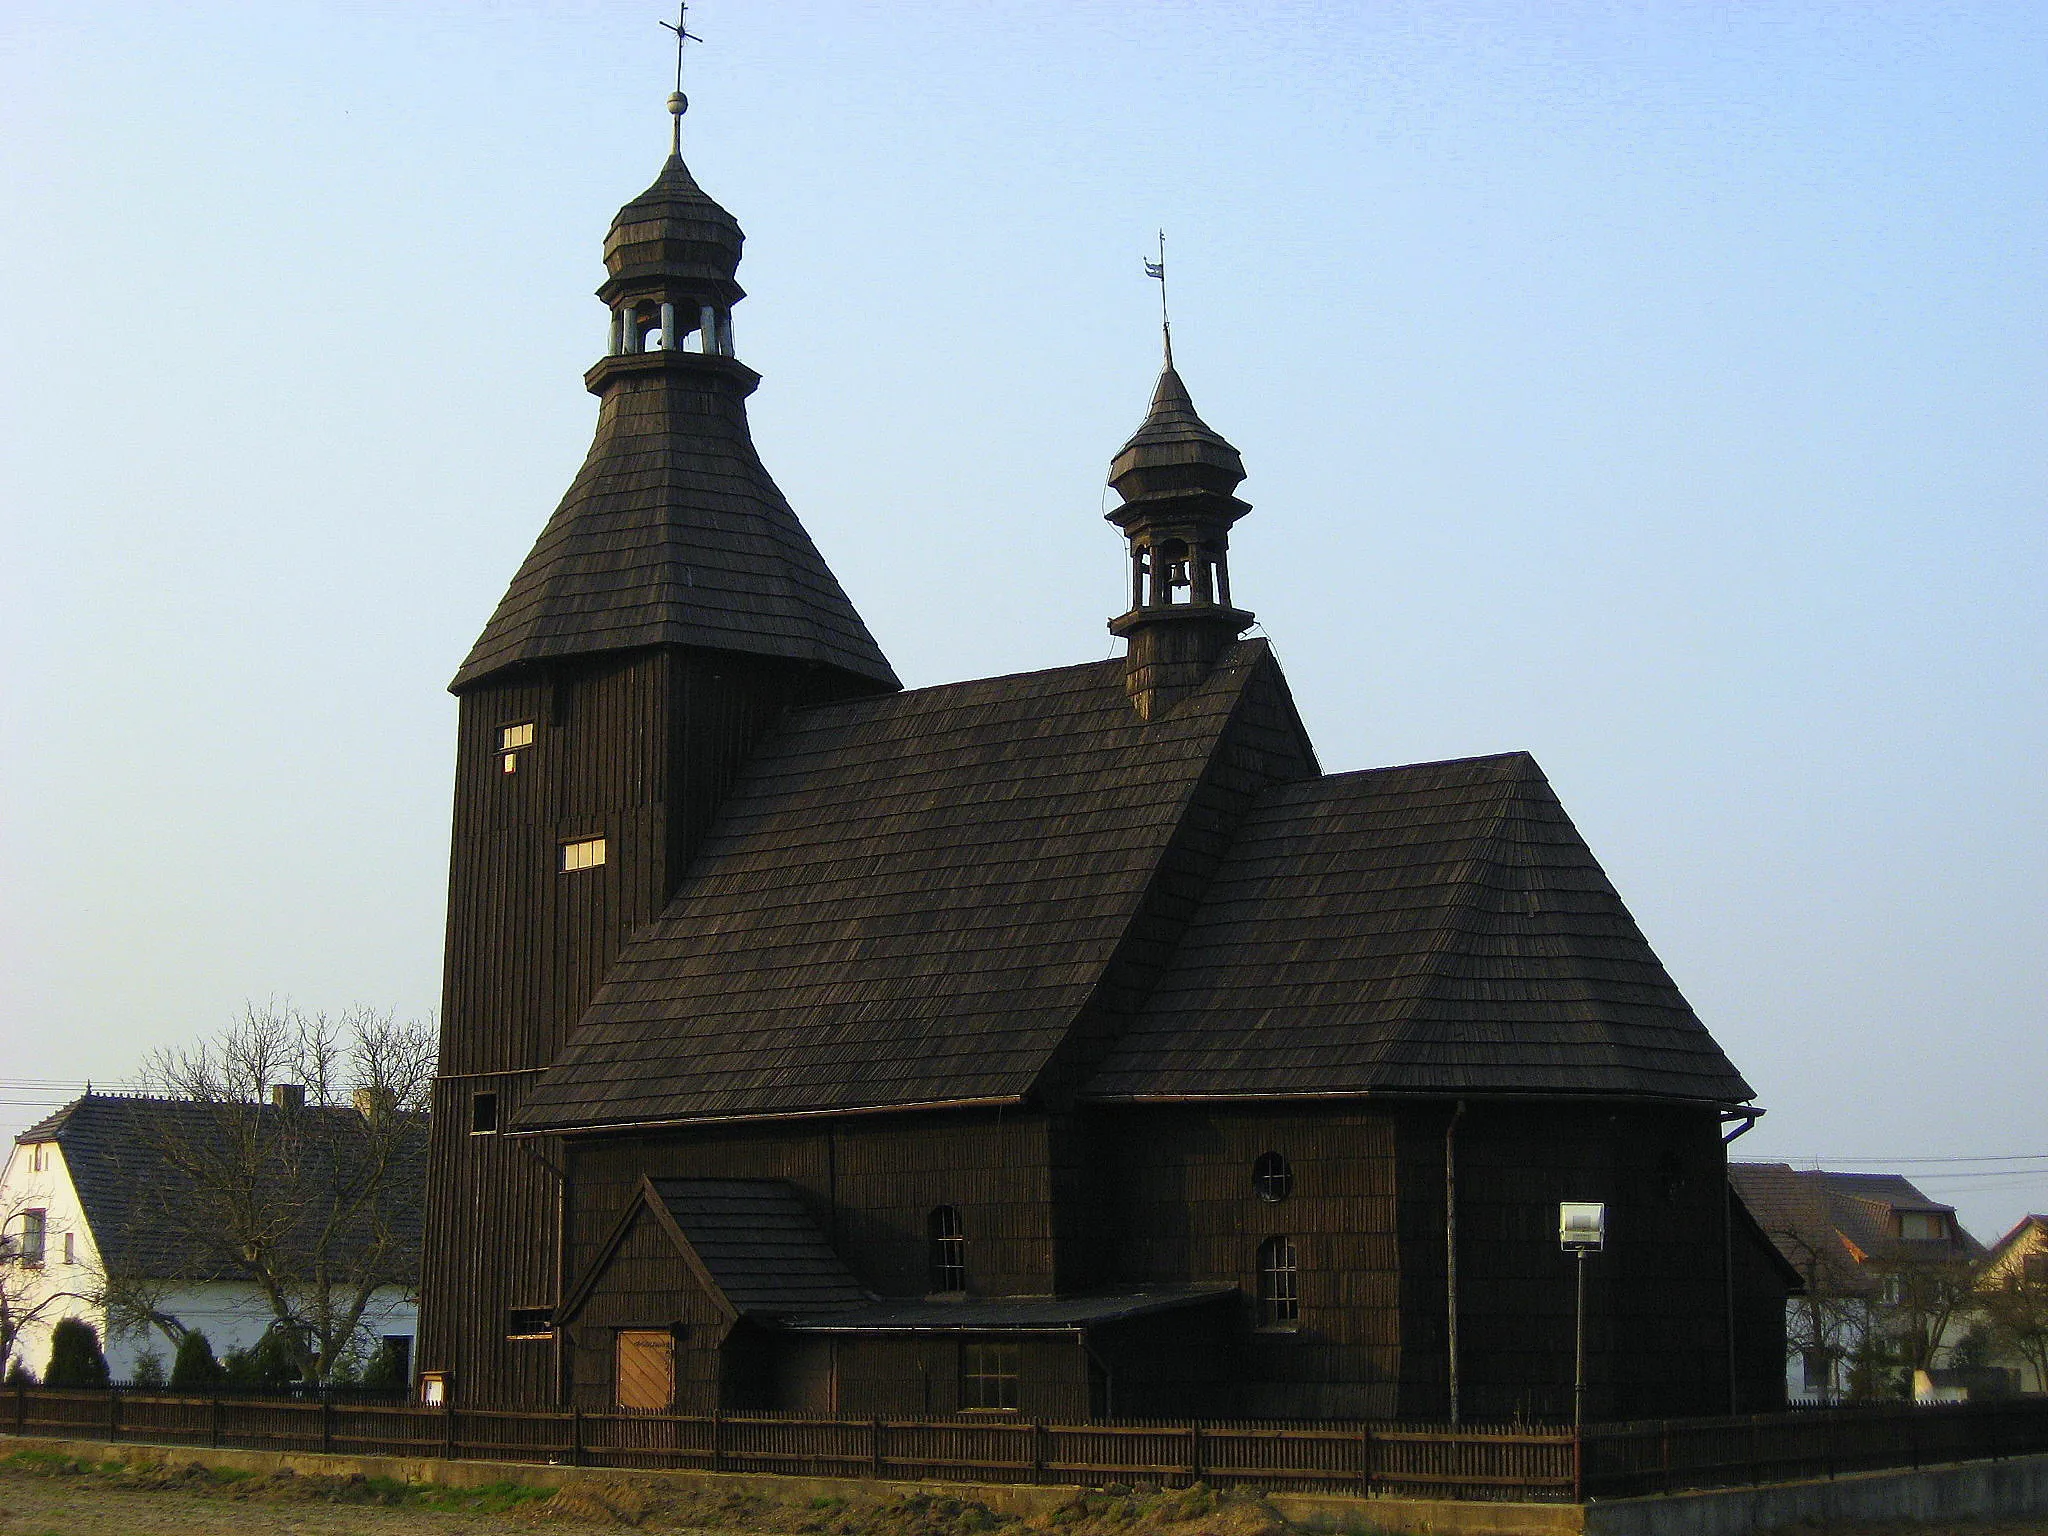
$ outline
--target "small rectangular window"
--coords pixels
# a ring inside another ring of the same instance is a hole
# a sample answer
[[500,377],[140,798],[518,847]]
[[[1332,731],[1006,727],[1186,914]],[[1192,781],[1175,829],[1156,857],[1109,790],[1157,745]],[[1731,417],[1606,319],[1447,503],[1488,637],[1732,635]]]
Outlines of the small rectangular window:
[[508,1339],[546,1339],[552,1337],[550,1309],[545,1307],[532,1308],[513,1308],[508,1311],[507,1332]]
[[487,1091],[472,1094],[470,1134],[490,1134],[498,1131],[498,1101],[496,1093]]
[[45,1262],[47,1246],[47,1215],[43,1209],[24,1210],[22,1218],[21,1261],[25,1266],[40,1267]]
[[603,866],[607,861],[607,848],[605,839],[600,837],[566,842],[561,845],[561,870],[568,872]]
[[535,738],[535,728],[533,722],[523,722],[500,727],[498,733],[498,750],[502,752],[514,751],[532,745]]
[[32,1148],[32,1167],[35,1172],[47,1171],[49,1164],[49,1143],[35,1143]]
[[63,1251],[63,1262],[67,1265],[75,1265],[77,1261],[75,1249],[75,1234],[67,1230],[63,1235],[62,1247]]
[[968,1342],[962,1345],[961,1405],[963,1409],[998,1410],[1013,1411],[1017,1409],[1020,1374],[1020,1347],[1014,1343]]

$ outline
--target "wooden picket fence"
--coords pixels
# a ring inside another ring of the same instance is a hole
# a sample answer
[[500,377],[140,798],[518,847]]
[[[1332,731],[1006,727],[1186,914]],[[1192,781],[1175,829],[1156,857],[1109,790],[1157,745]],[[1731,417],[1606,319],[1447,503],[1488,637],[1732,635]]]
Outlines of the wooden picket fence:
[[1724,1418],[1569,1426],[1223,1421],[1054,1425],[996,1416],[943,1419],[824,1418],[784,1414],[684,1415],[175,1396],[139,1391],[71,1391],[21,1387],[0,1398],[0,1426],[28,1436],[329,1453],[560,1464],[626,1469],[694,1469],[817,1476],[999,1483],[1192,1485],[1442,1499],[1563,1501],[1840,1475],[1849,1472],[2048,1453],[2048,1400],[1847,1409]]

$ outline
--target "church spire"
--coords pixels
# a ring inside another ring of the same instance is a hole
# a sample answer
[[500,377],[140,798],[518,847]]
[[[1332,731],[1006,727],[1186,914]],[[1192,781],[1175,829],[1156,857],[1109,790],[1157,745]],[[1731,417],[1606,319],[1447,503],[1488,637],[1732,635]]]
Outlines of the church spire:
[[[608,277],[596,292],[611,313],[606,354],[584,377],[602,403],[589,457],[452,684],[458,693],[508,669],[648,646],[675,645],[786,661],[817,668],[864,692],[901,686],[869,632],[762,464],[750,439],[744,406],[760,379],[737,358],[731,313],[745,293],[735,278],[744,238],[737,220],[701,189],[679,153],[671,153],[651,187],[619,209],[603,245]],[[680,91],[670,102],[680,122]]]
[[[1131,608],[1109,624],[1110,631],[1127,640],[1126,689],[1141,717],[1151,719],[1204,679],[1213,664],[1253,622],[1253,615],[1232,605],[1228,564],[1228,529],[1251,508],[1232,493],[1246,475],[1237,449],[1202,421],[1172,360],[1170,334],[1161,309],[1165,362],[1146,419],[1112,462],[1109,483],[1124,503],[1106,515],[1128,539]],[[1160,264],[1146,263],[1148,273],[1164,283],[1163,236]]]

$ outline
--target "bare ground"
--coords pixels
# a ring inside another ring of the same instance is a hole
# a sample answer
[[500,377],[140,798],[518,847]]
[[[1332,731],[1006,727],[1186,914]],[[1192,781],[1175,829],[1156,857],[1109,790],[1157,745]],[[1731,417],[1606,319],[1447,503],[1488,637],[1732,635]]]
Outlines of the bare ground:
[[[20,1453],[0,1460],[0,1536],[600,1536],[617,1536],[626,1529],[705,1536],[1161,1536],[1372,1536],[1369,1519],[1305,1526],[1289,1524],[1257,1495],[1220,1495],[1203,1488],[1175,1491],[1113,1489],[1078,1496],[1048,1516],[1017,1519],[938,1492],[777,1501],[758,1495],[681,1490],[600,1475],[554,1490],[508,1481],[477,1489],[445,1489],[356,1476],[255,1475],[201,1467],[132,1467],[119,1462],[82,1462],[47,1453]],[[2048,1517],[1917,1525],[1901,1523],[1794,1526],[1782,1536],[2048,1536]]]

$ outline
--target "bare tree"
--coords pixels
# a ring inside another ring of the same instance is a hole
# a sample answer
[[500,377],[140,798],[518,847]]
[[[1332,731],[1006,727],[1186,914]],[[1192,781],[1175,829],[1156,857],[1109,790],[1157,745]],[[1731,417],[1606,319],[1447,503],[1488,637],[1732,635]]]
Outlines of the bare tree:
[[1787,1309],[1787,1358],[1806,1367],[1810,1378],[1818,1375],[1822,1399],[1831,1401],[1837,1394],[1836,1381],[1840,1365],[1853,1359],[1869,1330],[1871,1317],[1867,1286],[1860,1285],[1852,1267],[1798,1229],[1784,1225],[1769,1232],[1781,1252],[1802,1275],[1802,1293]]
[[1977,1266],[1969,1256],[1958,1251],[1938,1257],[1920,1255],[1903,1245],[1895,1252],[1870,1258],[1864,1268],[1880,1278],[1882,1289],[1876,1316],[1876,1328],[1890,1345],[1895,1366],[1905,1373],[1909,1391],[1912,1371],[1934,1369],[1951,1325],[1974,1315],[1981,1303],[1976,1289]]
[[[307,1379],[322,1380],[348,1349],[379,1290],[416,1288],[427,1107],[435,1063],[431,1029],[358,1006],[335,1017],[274,1003],[247,1007],[237,1022],[193,1048],[158,1051],[145,1062],[140,1084],[162,1100],[146,1122],[150,1151],[181,1186],[188,1207],[179,1224],[191,1236],[183,1268],[252,1281],[270,1307],[275,1332],[291,1341]],[[159,1276],[109,1274],[103,1282],[107,1304],[128,1326],[155,1326],[176,1340],[183,1328],[167,1310]]]
[[1980,1303],[1994,1339],[2012,1350],[2034,1370],[2036,1385],[2048,1389],[2048,1274],[2030,1272],[2028,1260],[1987,1286],[1980,1294]]

